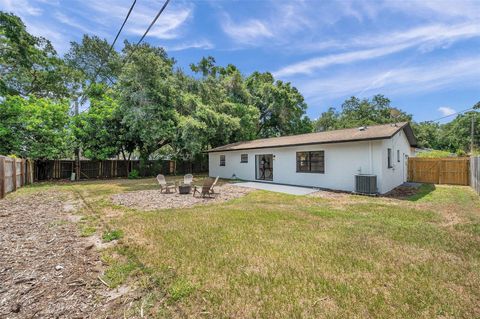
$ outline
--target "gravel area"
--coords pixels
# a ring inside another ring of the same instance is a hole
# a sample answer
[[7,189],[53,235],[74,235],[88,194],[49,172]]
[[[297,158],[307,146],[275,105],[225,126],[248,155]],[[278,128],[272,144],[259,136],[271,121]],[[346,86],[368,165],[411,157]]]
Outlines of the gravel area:
[[150,190],[130,192],[113,195],[112,200],[114,204],[126,206],[132,208],[146,210],[150,210],[174,208],[184,208],[197,205],[224,202],[236,198],[241,197],[252,191],[252,189],[236,186],[232,184],[225,184],[214,189],[218,193],[212,198],[201,198],[197,192],[195,197],[191,194],[184,194],[174,193],[168,194],[160,193],[160,190]]
[[109,312],[105,307],[108,300],[109,292],[97,278],[101,274],[102,266],[98,253],[87,239],[79,236],[79,232],[74,220],[79,220],[73,215],[79,204],[71,194],[47,191],[18,196],[10,196],[0,201],[0,318],[97,318],[99,314]]

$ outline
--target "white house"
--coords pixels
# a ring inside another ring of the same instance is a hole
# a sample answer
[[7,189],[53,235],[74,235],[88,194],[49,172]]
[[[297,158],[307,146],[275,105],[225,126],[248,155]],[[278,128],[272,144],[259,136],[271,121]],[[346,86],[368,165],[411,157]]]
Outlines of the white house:
[[[402,184],[407,178],[408,157],[413,155],[413,149],[416,145],[416,139],[408,122],[398,123],[289,136],[278,137],[241,142],[226,145],[215,148],[209,150],[209,175],[213,177],[218,176],[225,178],[237,178],[242,180],[304,186],[346,191],[353,191],[373,193],[385,193]],[[364,189],[366,184],[370,191]]]

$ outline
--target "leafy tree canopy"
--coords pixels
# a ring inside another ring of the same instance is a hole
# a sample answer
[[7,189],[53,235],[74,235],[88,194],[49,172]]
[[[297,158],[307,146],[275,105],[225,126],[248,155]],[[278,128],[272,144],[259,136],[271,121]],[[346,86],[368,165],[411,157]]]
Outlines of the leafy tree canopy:
[[[390,105],[391,101],[387,98],[379,94],[370,99],[360,99],[356,97],[352,97],[348,99],[342,104],[340,113],[333,108],[330,108],[320,116],[320,117],[315,123],[315,127],[317,131],[332,130],[332,129],[347,128],[369,125],[390,123],[396,121],[412,121],[412,116],[400,110],[394,108]],[[391,109],[395,109],[398,113],[394,119],[391,114]]]
[[71,156],[70,150],[71,136],[68,129],[69,119],[68,111],[69,107],[67,101],[55,101],[45,98],[38,98],[31,96],[27,98],[23,98],[19,96],[9,96],[0,103],[0,154],[12,154],[21,157],[27,157],[41,159],[55,159]]
[[20,95],[24,97],[31,95],[38,97],[61,98],[68,97],[70,88],[75,80],[75,70],[68,68],[62,59],[58,57],[56,52],[50,42],[46,39],[42,37],[36,37],[28,33],[21,19],[14,15],[0,11],[0,95],[4,96],[9,95]]

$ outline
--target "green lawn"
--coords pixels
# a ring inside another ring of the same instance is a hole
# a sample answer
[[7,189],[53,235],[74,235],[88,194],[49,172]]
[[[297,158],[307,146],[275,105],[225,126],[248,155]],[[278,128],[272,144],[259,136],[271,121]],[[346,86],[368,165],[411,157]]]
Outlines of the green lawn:
[[112,286],[133,285],[141,291],[141,296],[129,311],[137,314],[142,306],[149,317],[270,318],[480,318],[480,199],[469,187],[424,186],[421,193],[405,200],[351,196],[328,198],[288,195],[259,191],[226,203],[182,209],[173,209],[146,212],[112,205],[110,195],[121,192],[157,188],[153,179],[136,180],[100,181],[60,185],[46,184],[23,188],[19,194],[51,188],[75,193],[88,203],[80,213],[84,216],[79,227],[86,237],[94,233],[101,238],[113,239],[120,238],[116,246],[103,252],[103,260],[109,265],[103,279]]

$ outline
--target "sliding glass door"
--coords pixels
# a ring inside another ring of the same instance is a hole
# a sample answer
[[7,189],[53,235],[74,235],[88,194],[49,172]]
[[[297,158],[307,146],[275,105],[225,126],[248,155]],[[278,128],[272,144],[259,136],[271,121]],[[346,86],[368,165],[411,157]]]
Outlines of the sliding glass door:
[[261,180],[272,181],[273,179],[273,154],[260,154],[262,155],[257,155],[255,156],[256,166],[256,178],[257,180]]

